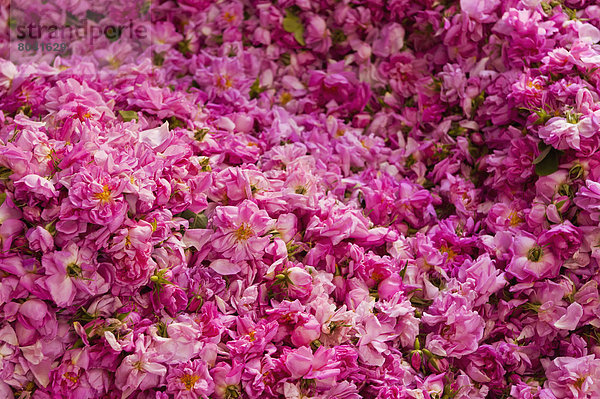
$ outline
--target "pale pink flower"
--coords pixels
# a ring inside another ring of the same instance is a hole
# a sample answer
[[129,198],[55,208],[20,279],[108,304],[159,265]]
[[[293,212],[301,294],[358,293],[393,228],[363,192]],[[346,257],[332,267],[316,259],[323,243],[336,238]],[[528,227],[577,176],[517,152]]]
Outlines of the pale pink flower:
[[197,359],[174,367],[169,373],[167,377],[167,392],[175,395],[174,397],[178,399],[190,399],[207,398],[214,390],[214,383],[208,371],[208,366],[204,361]]
[[551,118],[538,132],[539,137],[546,143],[560,150],[565,150],[570,148],[578,150],[587,155],[591,154],[600,145],[600,141],[595,137],[600,125],[597,119],[594,115],[590,115],[577,120],[572,120],[559,117]]
[[115,376],[115,382],[122,392],[122,399],[129,397],[132,393],[138,389],[143,390],[156,386],[160,380],[167,372],[167,368],[162,364],[154,361],[155,355],[149,351],[145,345],[142,336],[136,342],[134,353],[125,357],[116,371]]
[[128,207],[122,195],[124,183],[121,178],[110,175],[97,166],[89,169],[83,169],[69,181],[61,180],[61,183],[69,189],[69,201],[62,202],[61,211],[63,218],[68,220],[80,218],[85,221],[107,227],[111,230],[115,230],[124,220]]
[[331,386],[335,383],[336,376],[340,374],[339,366],[341,362],[333,361],[335,358],[335,349],[327,349],[322,345],[313,353],[309,347],[303,346],[288,354],[285,361],[285,365],[289,371],[293,379],[303,378],[304,379],[315,379],[318,387]]
[[548,387],[557,398],[575,398],[579,399],[600,397],[600,360],[593,355],[578,358],[566,357],[558,357],[551,361],[546,359],[543,363],[546,371],[547,382],[544,387]]
[[549,247],[541,246],[532,235],[521,233],[515,237],[511,248],[513,256],[508,265],[506,271],[521,281],[533,281],[539,279],[556,277],[562,264],[552,252]]
[[215,250],[221,253],[226,257],[230,257],[233,262],[237,262],[243,260],[260,259],[263,251],[270,241],[265,235],[273,228],[275,221],[269,217],[266,211],[260,210],[254,202],[246,200],[236,206],[223,206],[216,208],[213,220],[214,225],[218,228],[212,241],[212,245]]

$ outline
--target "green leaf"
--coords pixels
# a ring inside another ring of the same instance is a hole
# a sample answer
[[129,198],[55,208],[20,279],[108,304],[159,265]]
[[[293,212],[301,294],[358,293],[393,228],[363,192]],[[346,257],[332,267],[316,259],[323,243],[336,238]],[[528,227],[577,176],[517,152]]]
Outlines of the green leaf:
[[403,280],[406,272],[407,268],[409,262],[407,261],[405,265],[401,271],[399,273],[402,280]]
[[177,127],[181,128],[185,128],[186,127],[186,123],[184,120],[180,119],[175,116],[172,116],[162,122],[167,121],[169,122],[169,129],[172,130]]
[[538,115],[538,120],[537,118],[533,125],[545,125],[548,120],[552,118],[552,115],[547,112],[547,111],[543,109],[538,110],[534,112]]
[[286,66],[289,66],[291,62],[291,55],[288,53],[282,53],[279,58],[279,62],[280,62]]
[[165,53],[161,53],[153,52],[153,65],[158,66],[160,66],[159,67],[163,65],[165,59],[164,54]]
[[574,20],[578,18],[577,17],[576,10],[574,9],[569,8],[561,4],[561,8],[562,8],[564,13],[568,16],[570,20]]
[[472,104],[471,102],[472,107],[471,112],[471,116],[475,115],[479,107],[484,103],[486,98],[486,94],[485,90],[478,95],[474,98],[472,100]]
[[189,226],[189,229],[206,229],[208,222],[208,218],[202,213],[197,214],[189,210],[187,210],[178,215],[188,220],[192,219]]
[[258,98],[261,93],[265,91],[265,88],[261,87],[260,83],[258,76],[250,88],[249,98],[254,99]]
[[559,157],[561,152],[551,147],[550,146],[550,150],[545,157],[536,164],[535,165],[535,173],[539,176],[546,176],[551,174],[557,171],[559,166]]
[[105,16],[104,14],[96,12],[92,10],[87,10],[86,13],[86,19],[92,20],[93,21],[97,23],[101,21]]
[[65,26],[69,27],[71,26],[75,26],[79,25],[79,20],[76,15],[68,11],[67,10],[66,17]]
[[562,200],[558,202],[555,205],[557,209],[561,209],[566,202],[566,200]]
[[138,119],[138,115],[136,111],[128,110],[119,110],[119,113],[125,122],[128,122],[134,119],[137,121]]
[[183,40],[177,43],[177,47],[178,51],[182,53],[185,56],[187,56],[191,54],[190,44],[190,40]]
[[283,20],[283,27],[286,32],[293,34],[296,40],[300,45],[305,46],[306,44],[304,38],[304,27],[299,16],[293,13],[289,10],[286,11],[286,16]]
[[542,150],[540,154],[533,162],[534,165],[536,165],[543,161],[550,152],[552,149],[552,147],[550,146],[546,146],[546,148]]

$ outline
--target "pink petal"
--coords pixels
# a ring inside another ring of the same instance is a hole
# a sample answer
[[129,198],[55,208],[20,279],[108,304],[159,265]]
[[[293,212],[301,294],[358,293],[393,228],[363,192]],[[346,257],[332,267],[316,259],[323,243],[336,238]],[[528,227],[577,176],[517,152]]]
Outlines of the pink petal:
[[582,306],[578,303],[574,301],[567,309],[566,314],[561,317],[558,321],[554,323],[554,326],[559,329],[569,330],[570,331],[575,330],[580,320],[583,315],[583,310]]
[[70,306],[72,303],[75,296],[75,293],[73,289],[73,284],[70,278],[65,275],[56,274],[51,276],[46,279],[46,286],[50,292],[52,298],[58,306],[63,307]]
[[211,268],[221,275],[233,275],[239,273],[241,270],[241,266],[224,259],[219,259],[212,262],[209,266]]

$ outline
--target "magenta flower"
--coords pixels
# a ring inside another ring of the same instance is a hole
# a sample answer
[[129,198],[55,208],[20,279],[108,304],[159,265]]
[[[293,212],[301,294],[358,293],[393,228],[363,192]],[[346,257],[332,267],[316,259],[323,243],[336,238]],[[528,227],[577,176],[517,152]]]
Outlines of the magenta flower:
[[132,258],[128,257],[125,257],[121,259],[114,259],[110,266],[114,271],[114,276],[115,284],[112,289],[115,293],[120,292],[124,293],[131,292],[148,283],[151,275],[157,267],[156,263],[152,258],[144,256],[137,256]]
[[43,203],[45,203],[58,196],[58,192],[55,188],[51,181],[35,174],[30,174],[15,182],[15,199],[28,202],[32,204],[36,201]]
[[293,344],[297,347],[305,346],[309,346],[313,342],[317,340],[321,335],[321,330],[322,326],[315,317],[311,315],[307,318],[305,318],[298,323],[294,329],[291,335],[291,340]]
[[182,399],[189,399],[206,398],[214,392],[214,383],[209,373],[207,364],[203,361],[198,359],[179,365],[171,370],[167,376],[167,392],[174,395],[175,398]]
[[138,389],[144,390],[156,385],[160,378],[164,377],[167,372],[167,368],[162,364],[153,360],[155,356],[145,345],[141,337],[136,341],[134,353],[125,357],[120,365],[116,370],[115,377],[115,381],[123,393],[122,398],[126,398]]
[[492,346],[486,345],[481,345],[477,351],[468,357],[469,364],[467,366],[466,372],[474,381],[482,383],[489,383],[490,387],[497,391],[501,391],[504,387],[505,382],[504,378],[505,370],[503,367],[503,360],[497,351]]
[[234,263],[243,260],[260,259],[262,256],[262,252],[269,243],[269,238],[264,236],[273,228],[275,221],[270,218],[266,211],[260,210],[254,202],[245,200],[236,207],[232,206],[224,206],[216,208],[213,222],[217,230],[213,239],[212,245],[215,250],[223,254],[223,256],[231,258]]
[[263,321],[255,324],[247,318],[242,318],[237,321],[239,337],[227,343],[227,345],[231,352],[235,356],[244,355],[250,353],[263,353],[266,347],[277,333],[278,322],[273,321],[268,323]]
[[546,125],[539,129],[538,134],[546,144],[551,145],[557,149],[562,150],[570,148],[580,151],[584,154],[588,155],[594,152],[600,145],[600,140],[597,139],[595,134],[600,127],[600,124],[595,116],[593,115],[579,119],[575,116],[570,116],[566,118],[556,117],[549,120]]
[[25,225],[20,219],[22,216],[22,212],[14,203],[10,198],[6,198],[4,202],[0,206],[0,240],[2,248],[2,253],[7,253],[11,246],[14,238],[21,233]]
[[234,363],[233,367],[227,363],[221,362],[212,368],[210,372],[215,384],[215,390],[214,394],[217,399],[226,399],[239,397],[240,393],[240,385],[241,375],[244,365]]
[[33,250],[40,251],[44,253],[48,252],[54,249],[54,240],[52,236],[48,230],[38,225],[35,229],[33,228],[27,231],[26,236],[30,246]]
[[457,300],[448,298],[443,304],[443,308],[436,308],[430,309],[431,313],[424,313],[421,320],[426,324],[431,325],[438,325],[438,330],[427,335],[426,342],[426,346],[432,353],[443,357],[447,356],[460,358],[476,351],[478,347],[478,342],[483,337],[484,321],[482,317],[476,312],[471,310],[464,304],[460,304]]
[[478,306],[486,303],[491,295],[497,292],[504,287],[507,283],[504,273],[496,268],[494,262],[490,259],[489,255],[485,254],[472,263],[468,261],[458,270],[458,276],[461,281],[472,281],[474,290],[481,296],[474,304]]
[[388,342],[392,341],[397,335],[392,326],[380,322],[377,317],[371,316],[366,321],[363,328],[365,332],[361,332],[361,336],[358,342],[358,351],[360,359],[368,365],[377,366],[382,366],[385,361],[385,355],[389,355],[390,351]]
[[313,353],[310,348],[303,346],[287,354],[285,362],[286,367],[290,373],[293,380],[299,378],[316,380],[317,386],[332,386],[335,384],[336,376],[340,373],[339,362],[335,361],[335,350],[326,348],[321,346]]
[[385,26],[384,26],[378,39],[373,42],[373,53],[378,56],[384,58],[390,55],[398,53],[404,44],[405,29],[399,23],[391,23]]
[[61,209],[61,213],[65,220],[73,220],[80,218],[87,222],[107,227],[111,230],[116,230],[124,220],[128,207],[122,195],[123,187],[123,183],[122,179],[110,175],[98,167],[92,167],[89,169],[85,169],[77,174],[69,181],[62,180],[61,183],[69,189],[69,204],[63,202]]
[[533,281],[539,279],[556,277],[561,266],[561,262],[556,257],[548,246],[541,246],[534,237],[528,234],[519,234],[514,240],[511,249],[513,256],[506,268],[506,271],[521,281]]
[[584,186],[578,191],[574,201],[577,206],[586,211],[589,212],[591,218],[595,221],[600,221],[600,183],[592,180],[586,180],[586,186]]
[[594,355],[590,355],[579,358],[563,357],[556,358],[552,361],[546,361],[544,365],[545,367],[547,380],[546,385],[557,398],[580,398],[600,396],[600,360],[596,359]]
[[369,87],[366,83],[360,83],[353,73],[344,71],[341,63],[330,65],[327,73],[322,71],[311,71],[308,84],[310,93],[320,105],[326,106],[329,111],[333,113],[337,113],[346,114],[350,111],[361,111],[365,106],[371,95],[371,91]]
[[49,253],[42,258],[42,265],[45,267],[46,277],[44,281],[45,288],[49,291],[52,299],[59,307],[70,307],[78,294],[84,293],[88,295],[96,295],[105,292],[109,289],[108,283],[102,275],[97,272],[97,265],[94,264],[93,253],[89,249],[83,248],[79,248],[75,243],[71,243],[65,246],[63,250]]
[[307,46],[317,53],[327,53],[327,52],[331,46],[332,42],[325,19],[318,15],[313,15],[309,17],[306,26],[306,30],[305,41]]
[[580,248],[582,241],[582,234],[578,228],[568,221],[555,225],[550,229],[543,233],[539,238],[540,245],[544,247],[552,248],[553,252],[559,259],[564,260],[569,258]]

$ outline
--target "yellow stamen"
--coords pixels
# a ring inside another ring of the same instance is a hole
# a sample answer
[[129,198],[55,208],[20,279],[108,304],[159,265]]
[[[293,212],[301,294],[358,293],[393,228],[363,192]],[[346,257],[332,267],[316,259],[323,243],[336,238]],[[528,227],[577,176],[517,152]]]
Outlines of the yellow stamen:
[[581,389],[583,385],[583,384],[586,380],[587,379],[587,375],[583,375],[585,376],[581,376],[575,381],[574,386],[579,389]]
[[448,254],[448,260],[453,260],[457,255],[448,245],[444,244],[440,247],[440,252],[442,252]]
[[63,376],[64,378],[70,380],[71,382],[76,383],[78,382],[78,378],[76,374],[72,372],[67,372],[63,374]]
[[383,278],[384,276],[378,272],[376,271],[374,271],[371,275],[371,279],[372,279],[377,282],[379,282],[384,279]]
[[190,391],[194,388],[195,384],[200,378],[199,376],[186,374],[187,375],[182,376],[180,380],[185,386],[186,390]]
[[517,211],[513,210],[509,213],[510,225],[511,226],[515,226],[520,224],[524,221],[523,220],[518,214]]
[[224,16],[223,16],[225,20],[229,23],[231,23],[236,19],[236,15],[234,14],[228,13],[230,12],[225,12]]
[[280,97],[280,103],[283,105],[285,105],[293,99],[292,95],[288,92],[283,92]]
[[103,203],[107,203],[110,202],[111,198],[111,191],[108,186],[109,185],[104,185],[103,187],[103,191],[99,193],[94,194],[94,197]]
[[221,89],[227,89],[232,87],[233,83],[232,78],[227,75],[218,75],[217,78],[216,86]]
[[117,59],[113,57],[109,57],[107,60],[112,69],[117,69],[121,66],[122,62],[122,61]]
[[244,223],[242,223],[242,225],[236,230],[234,234],[238,242],[239,241],[244,241],[254,235],[253,231],[249,226]]
[[135,370],[143,371],[143,369],[144,365],[142,361],[138,361],[132,364],[133,368],[137,369]]

